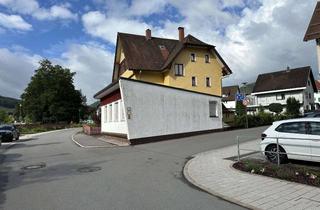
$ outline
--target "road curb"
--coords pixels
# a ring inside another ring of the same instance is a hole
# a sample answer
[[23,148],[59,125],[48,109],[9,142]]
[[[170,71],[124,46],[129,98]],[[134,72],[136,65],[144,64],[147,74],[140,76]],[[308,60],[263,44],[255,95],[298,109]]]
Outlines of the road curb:
[[239,201],[230,197],[224,195],[220,193],[214,191],[200,184],[198,184],[189,172],[189,168],[190,164],[198,158],[198,156],[195,156],[195,157],[189,160],[185,165],[183,169],[183,174],[186,180],[193,185],[198,188],[212,195],[229,202],[236,204],[245,208],[256,210],[258,210],[259,209],[255,207],[245,203]]
[[63,128],[65,129],[60,129],[49,131],[37,133],[31,134],[26,134],[22,136],[20,136],[20,139],[24,140],[25,139],[35,137],[41,135],[48,134],[61,131],[65,130],[69,130],[74,129],[76,128]]
[[71,136],[71,140],[78,146],[82,148],[87,148],[85,149],[94,148],[112,148],[116,146],[85,146],[76,141],[74,137],[81,132],[77,132],[75,133]]
[[2,145],[0,147],[0,153],[2,153],[6,152],[9,148],[13,147],[16,143],[17,142],[9,142],[11,143],[7,145],[3,145],[3,142]]

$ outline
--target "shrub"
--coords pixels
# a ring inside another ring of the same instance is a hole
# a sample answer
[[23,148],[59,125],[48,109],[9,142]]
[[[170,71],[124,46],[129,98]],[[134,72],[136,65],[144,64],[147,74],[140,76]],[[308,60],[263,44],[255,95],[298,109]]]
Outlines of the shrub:
[[283,111],[283,107],[282,106],[280,103],[271,103],[269,106],[269,110],[272,112],[276,113],[277,115],[281,113]]
[[[248,115],[248,126],[251,127],[261,126],[265,125],[269,125],[273,123],[275,121],[283,119],[286,119],[287,117],[283,115],[274,115],[270,113],[268,113],[260,112],[259,114],[255,115]],[[236,116],[235,121],[236,126],[239,127],[245,127],[246,121],[246,116],[244,115],[240,116]]]
[[235,109],[236,113],[237,116],[242,116],[246,114],[245,106],[243,105],[241,101],[236,101],[236,111]]
[[258,109],[258,113],[264,113],[265,109],[262,105],[259,105]]
[[297,100],[293,97],[289,97],[291,98],[288,98],[286,102],[287,104],[287,111],[286,109],[287,115],[294,117],[298,117],[300,113],[300,105],[299,100]]

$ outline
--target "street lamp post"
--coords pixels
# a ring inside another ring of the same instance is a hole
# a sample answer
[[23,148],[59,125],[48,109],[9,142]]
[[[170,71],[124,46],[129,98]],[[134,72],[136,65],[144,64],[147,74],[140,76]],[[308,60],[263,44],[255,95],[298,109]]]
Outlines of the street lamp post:
[[19,120],[21,124],[22,121],[22,104],[19,104],[20,109],[19,114]]

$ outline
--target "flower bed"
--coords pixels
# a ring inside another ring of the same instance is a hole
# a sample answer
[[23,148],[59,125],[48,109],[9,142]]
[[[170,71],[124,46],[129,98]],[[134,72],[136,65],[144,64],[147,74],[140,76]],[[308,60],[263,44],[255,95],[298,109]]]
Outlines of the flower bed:
[[101,134],[101,127],[93,125],[89,125],[85,124],[84,126],[83,124],[83,132],[88,135],[96,135]]
[[278,167],[277,165],[264,160],[249,159],[245,159],[240,161],[233,164],[233,167],[239,170],[254,174],[257,174],[266,176],[273,177],[289,181],[305,184],[320,187],[320,167],[316,166],[303,165],[290,163],[288,164],[282,164]]

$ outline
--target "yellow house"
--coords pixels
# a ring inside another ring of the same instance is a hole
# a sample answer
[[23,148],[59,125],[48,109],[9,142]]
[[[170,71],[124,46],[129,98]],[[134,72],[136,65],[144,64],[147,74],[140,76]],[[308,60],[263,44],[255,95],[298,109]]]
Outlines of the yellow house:
[[159,38],[151,36],[151,30],[147,28],[145,36],[121,33],[118,33],[113,78],[113,82],[122,77],[154,83],[205,93],[221,96],[222,87],[221,82],[223,76],[233,73],[217,51],[214,46],[205,43],[197,39],[191,35],[184,36],[184,28],[179,27],[179,40]]
[[152,37],[150,28],[146,30],[144,36],[124,33],[118,33],[117,38],[112,83],[93,96],[100,101],[102,117],[101,123],[103,132],[115,134],[124,134],[129,140],[147,138],[157,136],[166,136],[181,133],[188,133],[222,128],[221,104],[222,84],[222,77],[233,73],[212,44],[205,43],[191,35],[184,36],[184,27],[178,27],[178,39],[171,39]]

